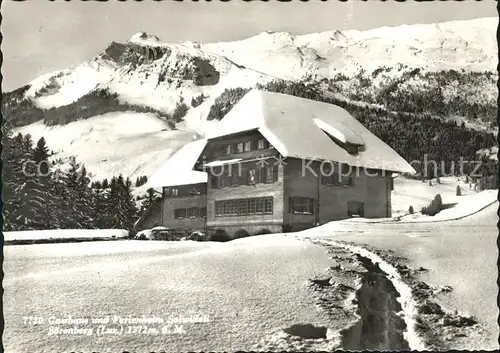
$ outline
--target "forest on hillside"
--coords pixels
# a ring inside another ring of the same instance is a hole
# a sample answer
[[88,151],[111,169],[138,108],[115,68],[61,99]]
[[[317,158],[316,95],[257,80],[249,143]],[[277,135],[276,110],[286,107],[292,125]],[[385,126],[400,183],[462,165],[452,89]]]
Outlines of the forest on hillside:
[[[91,184],[85,166],[78,162],[75,157],[70,158],[67,168],[60,168],[55,162],[49,163],[50,150],[44,138],[40,138],[35,145],[30,136],[18,134],[13,136],[8,125],[2,126],[3,138],[3,165],[8,167],[3,169],[4,231],[23,230],[48,229],[125,229],[131,231],[140,211],[137,207],[132,195],[132,182],[121,175]],[[140,208],[144,209],[154,202],[155,198],[154,194],[150,193]],[[144,178],[140,178],[136,182],[142,183]]]
[[[391,111],[383,108],[356,104],[327,95],[318,84],[305,85],[304,83],[276,80],[264,85],[258,85],[258,89],[291,95],[337,105],[345,109],[368,129],[397,152],[408,161],[436,161],[444,167],[439,173],[444,174],[451,174],[455,165],[455,173],[459,172],[457,167],[462,158],[465,161],[477,161],[482,158],[482,168],[480,172],[486,175],[496,174],[498,163],[486,157],[478,157],[477,152],[482,149],[497,146],[496,137],[491,133],[467,128],[463,125],[437,118],[428,113]],[[238,88],[234,89],[227,89],[217,98],[208,115],[209,120],[219,120],[247,93],[248,89]],[[471,163],[464,166],[464,173],[470,173],[475,169],[475,164]],[[432,173],[433,169],[427,167],[427,173]],[[436,175],[428,174],[423,177],[435,177]]]
[[[324,79],[320,82],[326,85],[328,91],[341,94],[352,100],[381,105],[391,111],[415,113],[446,117],[455,116],[460,116],[471,122],[479,122],[491,127],[497,127],[497,95],[496,84],[498,80],[498,74],[489,71],[479,72],[471,72],[452,70],[442,70],[435,72],[425,72],[420,69],[381,67],[369,74],[362,70],[353,77],[349,77],[339,74],[329,80]],[[393,71],[398,71],[395,75]]]
[[117,93],[111,93],[105,89],[100,89],[92,91],[73,102],[67,105],[45,109],[40,108],[35,105],[32,100],[23,96],[24,93],[30,86],[25,86],[17,90],[5,94],[2,101],[2,108],[4,117],[8,119],[13,127],[24,126],[41,120],[48,126],[65,124],[112,112],[121,112],[128,111],[140,113],[152,113],[169,123],[170,128],[175,128],[175,124],[181,121],[189,108],[181,99],[177,104],[176,108],[172,114],[168,114],[159,110],[146,106],[125,103],[119,101]]

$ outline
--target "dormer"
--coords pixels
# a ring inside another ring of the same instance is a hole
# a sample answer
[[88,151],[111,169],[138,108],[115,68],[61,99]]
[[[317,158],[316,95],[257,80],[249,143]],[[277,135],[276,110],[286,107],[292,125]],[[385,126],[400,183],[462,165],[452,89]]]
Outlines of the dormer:
[[340,121],[336,123],[336,126],[332,126],[317,118],[314,118],[313,120],[317,127],[321,129],[332,141],[342,148],[348,153],[352,155],[355,155],[365,150],[365,144],[363,138]]

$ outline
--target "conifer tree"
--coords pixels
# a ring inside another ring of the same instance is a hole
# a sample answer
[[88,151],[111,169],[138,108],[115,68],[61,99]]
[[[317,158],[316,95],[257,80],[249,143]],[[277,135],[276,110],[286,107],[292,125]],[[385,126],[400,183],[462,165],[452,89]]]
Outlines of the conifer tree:
[[34,161],[37,162],[46,161],[49,155],[49,150],[48,148],[44,137],[41,137],[38,141],[34,150]]
[[144,213],[145,211],[155,203],[157,198],[158,198],[155,193],[154,189],[151,188],[147,190],[147,194],[146,198],[141,205],[140,214]]
[[106,212],[106,190],[101,190],[100,188],[96,188],[91,191],[92,195],[91,200],[91,211],[92,209],[91,217],[93,220],[93,227],[100,229],[105,229],[110,227],[108,223],[109,223],[107,219]]
[[119,228],[123,229],[132,230],[135,221],[137,216],[137,211],[131,190],[132,183],[128,177],[125,181],[121,173],[117,179],[117,187],[118,189],[115,219],[116,220],[114,228]]
[[25,134],[23,138],[23,144],[25,149],[31,150],[33,145],[33,143],[32,138],[30,134]]

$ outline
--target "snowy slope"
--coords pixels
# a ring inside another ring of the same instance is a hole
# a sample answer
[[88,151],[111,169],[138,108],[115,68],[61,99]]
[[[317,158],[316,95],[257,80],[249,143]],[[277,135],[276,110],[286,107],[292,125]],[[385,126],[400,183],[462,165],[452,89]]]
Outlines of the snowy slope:
[[[240,41],[203,44],[191,42],[180,44],[161,43],[157,37],[142,33],[135,34],[126,45],[139,47],[144,50],[153,49],[166,54],[160,57],[155,56],[138,65],[127,62],[113,60],[108,54],[117,51],[116,43],[112,43],[102,54],[72,70],[65,70],[45,75],[31,82],[31,88],[25,93],[26,97],[34,99],[41,108],[68,104],[97,86],[106,87],[122,96],[127,102],[144,104],[168,111],[173,109],[180,96],[189,99],[200,94],[216,95],[227,87],[250,87],[276,77],[286,79],[302,79],[307,77],[330,78],[339,73],[347,75],[356,73],[362,68],[370,72],[381,67],[395,67],[399,65],[433,71],[447,69],[481,71],[494,71],[497,62],[496,55],[497,50],[495,33],[498,22],[496,18],[483,18],[466,21],[458,21],[429,25],[408,25],[390,28],[386,27],[364,31],[352,30],[296,35],[288,33],[263,32],[256,36]],[[207,60],[220,74],[220,80],[216,85],[197,86],[188,80],[170,83],[157,81],[159,76],[184,69],[192,58]]]
[[439,24],[407,25],[396,27],[384,27],[365,31],[351,30],[326,32],[295,36],[289,33],[264,32],[254,37],[236,42],[205,44],[202,48],[227,57],[247,67],[277,76],[299,79],[307,75],[330,77],[337,72],[348,74],[357,72],[361,68],[370,71],[382,66],[395,66],[399,64],[431,70],[452,69],[465,69],[478,71],[495,70],[497,46],[495,33],[499,21],[495,18],[485,18],[467,21],[456,21]]
[[95,88],[104,81],[109,80],[115,70],[107,63],[101,60],[95,60],[84,63],[71,70],[64,70],[54,73],[44,75],[30,82],[30,87],[25,94],[25,96],[32,99],[38,107],[46,109],[66,105],[75,101]]
[[46,126],[41,121],[16,129],[16,133],[30,133],[35,141],[43,135],[48,142],[50,148],[55,152],[54,159],[65,158],[74,155],[81,161],[92,174],[99,179],[108,178],[122,173],[134,180],[137,176],[150,175],[175,151],[194,138],[193,133],[189,131],[177,130],[170,130],[164,121],[151,114],[127,112],[120,113],[110,113],[64,125]]

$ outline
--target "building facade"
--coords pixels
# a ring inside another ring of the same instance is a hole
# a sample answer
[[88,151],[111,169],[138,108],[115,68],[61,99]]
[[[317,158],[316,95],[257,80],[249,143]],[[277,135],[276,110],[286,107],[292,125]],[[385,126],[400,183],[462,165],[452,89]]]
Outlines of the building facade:
[[[353,217],[378,218],[391,216],[391,194],[394,172],[410,172],[414,170],[400,156],[372,134],[345,112],[341,112],[343,120],[337,118],[340,108],[321,103],[274,93],[252,92],[249,97],[245,96],[228,114],[221,122],[221,127],[217,133],[197,142],[189,166],[190,172],[205,176],[205,181],[174,185],[162,185],[162,206],[152,210],[150,216],[143,218],[141,226],[152,223],[147,219],[161,219],[161,224],[168,227],[207,230],[223,230],[231,235],[239,233],[257,234],[296,231],[309,228],[332,221]],[[238,121],[247,110],[256,118],[256,123],[238,127]],[[283,104],[278,114],[272,109],[266,114],[265,106]],[[380,160],[375,161],[381,152],[386,159],[387,169]],[[277,119],[289,118],[290,122],[277,124]],[[264,108],[259,112],[251,111],[256,104]]]

